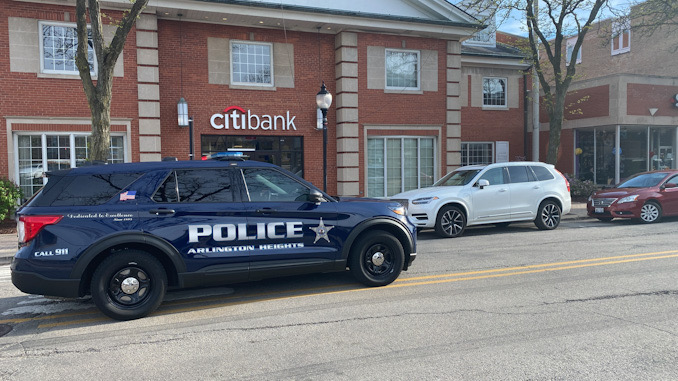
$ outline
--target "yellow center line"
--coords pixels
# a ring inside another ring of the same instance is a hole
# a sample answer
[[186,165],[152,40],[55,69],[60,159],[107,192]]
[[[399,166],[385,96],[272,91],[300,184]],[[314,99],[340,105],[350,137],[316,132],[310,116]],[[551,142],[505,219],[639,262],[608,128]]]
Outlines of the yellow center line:
[[[275,300],[282,300],[321,295],[328,295],[360,291],[379,290],[412,286],[437,284],[461,281],[495,278],[544,272],[565,270],[590,267],[678,257],[678,250],[666,251],[569,261],[486,270],[425,276],[399,279],[392,284],[384,287],[355,288],[335,290],[339,287],[346,287],[341,285],[293,290],[281,292],[231,296],[225,298],[218,296],[175,301],[163,303],[163,307],[171,307],[157,312],[153,315],[162,315],[181,312],[194,311],[236,305],[250,302],[254,299],[261,302]],[[22,323],[32,321],[50,320],[88,315],[101,314],[96,310],[22,318],[0,320],[0,324],[5,323]],[[56,323],[40,324],[37,328],[44,328],[110,320],[104,317],[89,318]],[[174,308],[182,305],[222,300],[222,303],[199,306],[191,306]],[[306,294],[299,295],[281,296],[285,294],[302,292]]]
[[447,278],[451,277],[471,275],[491,273],[504,272],[526,269],[539,268],[581,263],[585,263],[605,261],[616,259],[641,257],[646,256],[669,254],[674,253],[678,253],[678,250],[670,250],[672,251],[667,251],[628,255],[580,260],[533,265],[521,266],[495,269],[474,271],[458,273],[442,274],[433,275],[408,278],[400,278],[395,281],[396,283],[403,282],[408,282],[427,279]]

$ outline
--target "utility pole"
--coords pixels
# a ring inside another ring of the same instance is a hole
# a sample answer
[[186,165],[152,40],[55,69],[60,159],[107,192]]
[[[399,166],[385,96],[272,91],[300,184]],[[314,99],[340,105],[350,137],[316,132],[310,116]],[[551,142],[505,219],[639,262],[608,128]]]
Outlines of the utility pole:
[[[540,125],[539,121],[540,91],[539,80],[536,65],[533,65],[532,86],[533,122],[532,156],[532,161],[539,161],[540,151]],[[539,50],[538,37],[534,27],[532,31],[534,41],[537,46],[537,55],[536,59],[539,60]],[[538,4],[539,0],[535,0],[533,4],[534,8],[534,13],[535,19],[533,23],[538,23]]]

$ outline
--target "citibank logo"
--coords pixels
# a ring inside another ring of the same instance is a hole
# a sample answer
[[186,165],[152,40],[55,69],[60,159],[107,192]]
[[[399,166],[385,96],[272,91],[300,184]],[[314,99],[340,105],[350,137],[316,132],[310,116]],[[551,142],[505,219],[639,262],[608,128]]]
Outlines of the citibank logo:
[[261,115],[254,114],[248,109],[247,111],[238,106],[229,106],[223,110],[223,113],[213,114],[210,119],[211,126],[216,129],[228,129],[232,128],[238,130],[256,130],[260,129],[265,130],[297,130],[294,122],[295,116],[290,117],[290,113],[288,110],[285,115]]

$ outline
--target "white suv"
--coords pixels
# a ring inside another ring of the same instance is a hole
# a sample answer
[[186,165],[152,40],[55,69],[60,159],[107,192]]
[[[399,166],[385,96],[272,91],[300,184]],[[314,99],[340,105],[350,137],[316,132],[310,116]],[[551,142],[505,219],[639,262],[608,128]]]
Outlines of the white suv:
[[441,237],[459,237],[468,225],[495,224],[503,226],[516,221],[533,221],[540,230],[553,230],[559,225],[561,216],[568,213],[571,207],[570,186],[566,178],[551,165],[539,162],[508,162],[486,165],[465,166],[447,174],[430,187],[404,192],[391,197],[407,206],[408,215],[417,228],[434,228]]

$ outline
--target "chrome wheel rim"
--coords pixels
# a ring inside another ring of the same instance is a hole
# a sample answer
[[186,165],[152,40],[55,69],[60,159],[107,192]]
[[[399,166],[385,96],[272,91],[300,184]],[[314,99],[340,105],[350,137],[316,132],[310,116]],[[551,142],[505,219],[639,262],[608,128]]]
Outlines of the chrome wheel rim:
[[643,221],[648,222],[653,222],[657,220],[659,216],[659,210],[658,208],[655,204],[649,203],[642,206],[640,216]]
[[441,222],[441,227],[445,234],[449,236],[454,236],[459,235],[462,231],[464,227],[464,216],[459,211],[455,210],[448,210],[442,215]]
[[548,228],[555,228],[559,224],[560,216],[560,210],[558,206],[554,204],[546,204],[543,209],[541,215],[542,220]]

